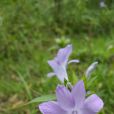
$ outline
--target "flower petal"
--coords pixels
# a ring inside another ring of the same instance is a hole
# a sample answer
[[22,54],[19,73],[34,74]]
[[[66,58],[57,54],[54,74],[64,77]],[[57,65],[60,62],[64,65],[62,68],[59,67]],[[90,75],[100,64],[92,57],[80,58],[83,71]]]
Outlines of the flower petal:
[[68,58],[72,52],[72,45],[68,45],[64,48],[62,48],[58,51],[57,56],[58,60],[62,63],[66,64],[68,60]]
[[84,104],[85,106],[85,107],[94,112],[98,112],[102,109],[104,104],[102,100],[95,94],[92,95],[86,99]]
[[71,59],[68,63],[68,64],[73,63],[79,63],[80,61],[76,59],[72,60]]
[[52,77],[56,75],[55,74],[54,72],[51,72],[47,74],[48,77]]
[[84,102],[86,93],[84,85],[84,82],[82,80],[80,81],[73,87],[71,92],[73,97],[74,97],[75,102],[75,106],[78,108],[82,106]]
[[96,112],[94,112],[88,109],[84,108],[80,110],[79,114],[96,114]]
[[68,80],[67,71],[66,73],[66,68],[64,66],[57,64],[55,60],[50,60],[52,61],[48,61],[48,63],[52,68],[54,71],[54,72],[61,82],[64,83],[64,79]]
[[58,102],[50,101],[48,102],[46,102],[39,105],[39,108],[42,113],[43,114],[67,114],[66,111],[63,110],[57,103]]
[[56,90],[57,101],[60,106],[65,110],[69,110],[73,108],[74,108],[75,105],[71,94],[69,90],[64,86],[61,86],[59,85]]
[[55,60],[49,60],[48,63],[52,68],[54,70],[59,66],[56,62]]

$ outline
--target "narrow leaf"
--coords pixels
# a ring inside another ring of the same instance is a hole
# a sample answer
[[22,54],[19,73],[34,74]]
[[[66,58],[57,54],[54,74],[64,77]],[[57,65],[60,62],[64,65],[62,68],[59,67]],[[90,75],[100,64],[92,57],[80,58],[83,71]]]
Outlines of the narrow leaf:
[[27,103],[27,104],[36,103],[48,101],[57,99],[56,98],[55,95],[46,95],[44,96],[38,97],[34,99]]

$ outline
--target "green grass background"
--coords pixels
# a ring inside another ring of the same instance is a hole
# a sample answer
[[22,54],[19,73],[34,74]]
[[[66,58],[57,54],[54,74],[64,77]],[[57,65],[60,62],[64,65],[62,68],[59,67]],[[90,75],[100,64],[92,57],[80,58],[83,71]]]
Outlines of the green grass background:
[[22,106],[26,103],[30,101],[34,98],[44,95],[50,94],[54,94],[56,86],[59,82],[56,78],[48,79],[46,74],[52,70],[47,63],[48,60],[53,58],[56,54],[58,49],[67,45],[68,43],[73,44],[73,52],[69,59],[76,58],[82,61],[78,64],[69,65],[68,69],[69,77],[73,85],[74,83],[84,75],[85,71],[90,64],[95,61],[99,61],[99,64],[97,68],[93,73],[89,82],[88,83],[88,88],[92,91],[97,93],[103,100],[105,104],[103,109],[100,114],[114,114],[114,2],[110,0],[106,1],[107,8],[99,8],[99,0],[92,1],[90,0],[41,0],[0,0],[0,114],[41,114],[37,109],[38,103],[35,103],[30,105]]

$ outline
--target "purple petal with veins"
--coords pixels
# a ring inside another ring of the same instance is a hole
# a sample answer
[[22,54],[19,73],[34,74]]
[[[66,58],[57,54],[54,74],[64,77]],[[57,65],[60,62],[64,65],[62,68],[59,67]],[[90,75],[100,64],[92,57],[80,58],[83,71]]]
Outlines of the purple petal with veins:
[[79,60],[72,60],[68,62],[68,59],[70,55],[72,52],[72,45],[68,45],[64,48],[59,49],[59,50],[56,57],[52,60],[49,60],[48,63],[51,67],[53,69],[53,73],[50,74],[49,72],[48,77],[51,77],[55,74],[62,83],[64,83],[65,78],[67,80],[68,80],[67,71],[66,71],[68,63],[77,62],[79,62]]
[[57,101],[51,101],[43,103],[39,105],[39,108],[42,113],[43,114],[96,114],[102,109],[104,104],[101,98],[100,98],[95,94],[92,95],[87,98],[85,97],[86,95],[85,86],[84,88],[84,83],[83,81],[79,81],[73,88],[71,91],[66,88],[66,87],[62,85],[63,86],[58,85],[56,91]]

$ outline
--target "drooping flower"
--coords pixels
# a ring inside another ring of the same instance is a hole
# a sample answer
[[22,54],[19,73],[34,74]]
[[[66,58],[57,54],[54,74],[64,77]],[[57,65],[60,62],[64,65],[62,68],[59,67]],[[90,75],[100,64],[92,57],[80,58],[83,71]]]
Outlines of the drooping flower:
[[97,60],[96,62],[92,63],[87,69],[85,74],[87,78],[89,78],[91,74],[96,68],[98,64]]
[[102,109],[104,104],[102,100],[95,94],[93,94],[87,98],[86,97],[86,92],[85,90],[83,81],[79,81],[72,89],[70,92],[65,86],[57,86],[56,93],[57,101],[51,101],[43,103],[39,105],[39,108],[42,113],[43,114],[96,114]]
[[68,59],[70,55],[72,52],[72,45],[67,45],[66,47],[59,50],[56,56],[53,60],[49,60],[48,63],[50,65],[54,72],[48,73],[48,77],[51,77],[55,75],[58,77],[61,82],[64,82],[65,79],[68,80],[67,72],[66,69],[68,64],[74,62],[78,63],[80,61],[78,60],[74,60],[68,61]]

